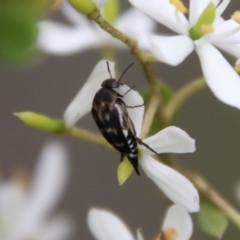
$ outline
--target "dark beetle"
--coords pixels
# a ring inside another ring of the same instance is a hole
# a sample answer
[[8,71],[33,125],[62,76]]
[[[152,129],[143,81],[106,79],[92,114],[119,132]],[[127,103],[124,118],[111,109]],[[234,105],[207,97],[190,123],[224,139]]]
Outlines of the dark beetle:
[[113,78],[110,71],[108,61],[107,66],[110,77],[101,83],[102,88],[95,94],[92,105],[92,114],[95,121],[99,129],[107,141],[117,150],[121,153],[121,161],[123,160],[124,156],[127,157],[133,166],[137,174],[140,175],[138,168],[138,155],[137,142],[144,145],[157,154],[157,153],[136,136],[136,132],[133,124],[126,109],[127,108],[141,107],[145,104],[134,106],[127,106],[123,100],[123,98],[128,92],[132,90],[131,88],[123,95],[121,95],[114,90],[114,88],[118,88],[124,84],[120,82],[123,75],[133,64],[129,65],[122,74],[118,80]]

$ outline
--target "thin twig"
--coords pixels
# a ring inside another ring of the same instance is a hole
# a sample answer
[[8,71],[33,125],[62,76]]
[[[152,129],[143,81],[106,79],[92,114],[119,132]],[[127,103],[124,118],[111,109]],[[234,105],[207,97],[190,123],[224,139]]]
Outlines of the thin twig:
[[182,106],[185,101],[197,92],[207,87],[206,81],[202,78],[191,82],[183,87],[183,88],[179,90],[173,98],[166,107],[164,113],[165,111],[165,116],[168,122],[171,122],[172,119],[177,110]]
[[85,129],[74,127],[67,130],[63,134],[66,136],[76,137],[78,138],[94,144],[105,148],[112,149],[111,145],[101,136]]

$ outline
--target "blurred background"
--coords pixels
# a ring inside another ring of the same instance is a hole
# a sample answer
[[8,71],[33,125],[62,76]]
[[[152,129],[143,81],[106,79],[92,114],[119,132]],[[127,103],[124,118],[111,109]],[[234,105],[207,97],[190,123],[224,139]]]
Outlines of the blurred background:
[[[83,53],[64,57],[45,55],[39,52],[34,55],[28,63],[18,67],[2,67],[0,73],[0,154],[1,158],[0,163],[1,176],[7,180],[16,169],[25,168],[32,173],[42,145],[49,139],[59,139],[67,145],[70,153],[70,179],[64,197],[56,210],[62,209],[70,215],[77,225],[72,239],[93,239],[87,227],[86,218],[88,210],[94,206],[110,209],[121,217],[135,235],[137,229],[141,228],[145,239],[153,239],[159,231],[168,202],[152,181],[145,177],[143,171],[139,178],[135,173],[122,187],[118,186],[116,171],[120,157],[119,153],[115,151],[110,151],[77,139],[59,136],[37,130],[26,126],[12,115],[15,112],[31,110],[57,118],[62,118],[65,109],[89,76],[94,66],[101,58],[100,52],[92,50]],[[180,111],[178,126],[185,130],[190,136],[196,139],[197,152],[191,154],[177,155],[177,161],[185,169],[197,172],[206,178],[218,192],[240,210],[240,201],[235,198],[235,185],[240,179],[239,163],[240,159],[240,111],[224,104],[216,99],[208,88],[197,94],[186,102]],[[200,66],[196,54],[192,53],[181,65],[173,68],[164,64],[154,64],[155,69],[158,75],[175,90],[192,80],[202,76]],[[125,77],[125,81],[130,82],[139,92],[143,92],[147,85],[143,72],[136,58],[133,57],[129,51],[117,51],[117,66],[120,71],[134,61],[134,66]],[[78,123],[81,127],[85,127],[99,133],[90,113]],[[238,229],[230,224],[222,239],[239,239],[240,234]],[[228,18],[235,10],[239,9],[239,1],[232,1],[223,17]],[[196,231],[192,239],[213,239],[200,231],[195,224]],[[57,19],[62,19],[61,13],[55,11],[50,17]],[[126,1],[121,1],[121,9],[126,9],[131,5]],[[230,63],[234,64],[234,59],[229,58]],[[165,28],[158,28],[162,32]]]

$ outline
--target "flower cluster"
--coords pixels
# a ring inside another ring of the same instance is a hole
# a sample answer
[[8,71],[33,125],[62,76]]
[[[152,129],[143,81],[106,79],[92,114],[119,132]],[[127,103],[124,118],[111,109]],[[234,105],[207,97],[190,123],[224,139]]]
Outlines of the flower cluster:
[[[134,237],[125,224],[114,214],[109,211],[102,209],[98,209],[94,208],[89,210],[88,217],[88,225],[94,237],[99,240],[109,240],[107,239],[116,240],[142,240],[144,239],[139,229],[137,232],[137,237]],[[193,227],[191,218],[187,211],[181,207],[177,205],[172,205],[168,210],[165,217],[160,234],[157,236],[156,240],[166,239],[169,240],[181,239],[182,240],[189,240],[192,234]]]
[[59,214],[54,217],[50,217],[51,212],[57,204],[63,193],[66,183],[68,175],[68,166],[67,155],[64,147],[62,144],[55,142],[51,142],[45,146],[41,152],[36,169],[35,174],[29,186],[21,179],[14,179],[8,182],[1,179],[0,190],[0,238],[7,240],[20,240],[33,239],[44,240],[48,239],[55,240],[66,240],[71,234],[73,229],[73,225],[69,218],[63,214]]
[[151,53],[160,61],[174,66],[179,64],[195,49],[199,58],[204,76],[210,88],[218,99],[227,104],[240,109],[240,77],[233,68],[219,51],[218,48],[238,58],[240,57],[240,27],[239,23],[234,16],[229,20],[225,20],[220,17],[230,2],[229,0],[223,0],[220,4],[220,0],[208,0],[204,1],[198,0],[190,0],[189,15],[189,20],[187,20],[184,14],[178,9],[178,5],[171,4],[178,1],[162,0],[153,0],[149,1],[133,0],[129,0],[131,4],[154,19],[158,22],[167,27],[179,35],[173,36],[150,36],[151,48]]

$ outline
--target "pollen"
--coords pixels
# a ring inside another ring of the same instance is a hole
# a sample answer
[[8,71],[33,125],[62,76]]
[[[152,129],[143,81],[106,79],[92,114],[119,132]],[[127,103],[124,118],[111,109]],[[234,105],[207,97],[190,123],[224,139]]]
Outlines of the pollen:
[[203,24],[201,27],[202,34],[203,32],[204,34],[214,32],[214,28],[212,24]]
[[188,9],[187,8],[181,0],[170,0],[170,3],[174,5],[178,11],[184,13],[184,14],[188,12]]
[[232,16],[231,14],[231,18],[236,21],[236,22],[240,24],[240,11],[235,11],[233,14]]
[[154,240],[175,240],[178,236],[176,229],[172,228],[167,228],[157,236]]

